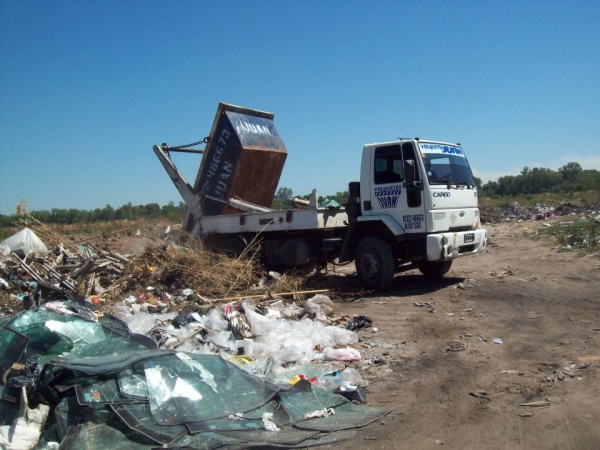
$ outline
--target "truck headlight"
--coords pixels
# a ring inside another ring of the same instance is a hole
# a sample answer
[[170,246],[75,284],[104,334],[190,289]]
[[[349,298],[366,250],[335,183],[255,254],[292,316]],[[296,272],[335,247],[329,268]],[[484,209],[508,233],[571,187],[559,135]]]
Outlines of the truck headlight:
[[445,212],[436,212],[433,217],[435,221],[436,220],[441,220],[445,218]]

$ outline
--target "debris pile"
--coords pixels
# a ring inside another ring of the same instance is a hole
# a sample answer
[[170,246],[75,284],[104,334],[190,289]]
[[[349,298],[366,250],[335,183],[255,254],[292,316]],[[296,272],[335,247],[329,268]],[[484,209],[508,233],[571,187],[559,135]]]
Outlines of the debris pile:
[[1,290],[9,292],[15,312],[6,309],[0,323],[0,365],[3,369],[0,438],[1,448],[107,448],[155,448],[159,446],[194,448],[308,447],[336,442],[352,437],[354,430],[385,416],[389,411],[364,405],[366,382],[351,364],[362,356],[351,346],[359,342],[355,330],[373,326],[369,317],[335,317],[333,302],[321,292],[311,292],[312,297],[302,302],[287,301],[269,294],[275,286],[291,293],[299,291],[294,279],[272,272],[257,279],[253,260],[231,260],[219,255],[173,246],[152,249],[135,259],[87,243],[74,248],[57,243],[54,251],[27,248],[2,257],[0,265]]
[[580,363],[573,363],[562,368],[559,364],[555,364],[555,370],[545,378],[545,381],[549,383],[555,383],[558,381],[562,381],[568,378],[574,378],[578,380],[582,379],[581,371],[589,367],[591,363],[587,362]]
[[546,223],[535,232],[534,236],[551,236],[554,241],[562,246],[557,249],[560,251],[571,251],[577,249],[581,249],[585,251],[591,251],[600,249],[600,220],[599,215],[594,218],[580,218],[576,220],[561,221],[552,224]]
[[482,208],[482,217],[488,222],[497,222],[502,221],[507,222],[516,221],[539,220],[545,220],[557,217],[569,216],[592,217],[598,214],[597,208],[587,205],[580,201],[570,200],[552,206],[537,204],[532,207],[526,207],[521,205],[517,202],[513,202],[496,209],[495,211],[490,211],[490,208]]
[[389,411],[364,405],[364,394],[359,386],[344,383],[344,371],[307,375],[324,369],[310,366],[301,367],[307,374],[282,382],[282,371],[276,370],[272,356],[263,362],[260,376],[230,360],[213,353],[203,354],[172,349],[159,349],[155,340],[148,336],[131,332],[126,323],[108,314],[96,314],[83,298],[69,297],[21,312],[10,320],[4,320],[0,332],[3,377],[1,410],[5,428],[16,427],[21,430],[18,435],[0,434],[4,448],[15,448],[19,440],[26,440],[31,448],[41,439],[41,444],[59,443],[65,448],[154,448],[158,445],[204,449],[221,447],[244,448],[275,445],[281,448],[329,444],[351,437],[354,429],[368,424],[386,415]]
[[40,304],[41,299],[65,293],[87,295],[102,294],[122,276],[126,265],[131,262],[128,257],[112,251],[104,251],[89,243],[84,243],[77,247],[58,244],[52,253],[48,251],[45,245],[32,230],[27,228],[2,242],[3,256],[0,262],[0,283],[4,289],[15,293],[12,298],[13,302],[22,302],[28,308],[34,303]]

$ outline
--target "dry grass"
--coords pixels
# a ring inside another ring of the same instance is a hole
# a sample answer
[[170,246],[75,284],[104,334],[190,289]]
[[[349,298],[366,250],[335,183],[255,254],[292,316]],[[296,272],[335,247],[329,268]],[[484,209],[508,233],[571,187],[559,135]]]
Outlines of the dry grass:
[[54,248],[61,244],[71,251],[76,251],[75,246],[71,245],[69,240],[54,227],[45,224],[29,214],[25,214],[19,217],[18,224],[22,227],[26,227],[31,229],[42,240],[49,250]]
[[[17,229],[12,232],[11,235],[25,227],[32,229],[44,242],[49,247],[55,247],[60,243],[72,250],[78,243],[100,237],[105,237],[110,235],[117,236],[131,236],[137,228],[143,228],[148,225],[147,221],[140,219],[135,221],[123,220],[118,220],[107,222],[68,224],[46,224],[40,221],[31,214],[23,214],[19,216]],[[75,240],[69,236],[83,236],[81,239]]]
[[322,291],[331,297],[342,295],[330,278],[313,272],[299,271],[288,272],[275,279],[269,276],[255,254],[246,253],[234,258],[210,251],[200,245],[194,248],[170,246],[166,250],[158,248],[147,249],[143,255],[135,258],[124,276],[109,293],[108,297],[115,301],[121,300],[133,292],[141,292],[148,286],[153,286],[170,293],[180,292],[186,288],[192,289],[203,301],[229,301],[250,296],[276,298],[282,295],[299,300],[313,295],[318,291]]

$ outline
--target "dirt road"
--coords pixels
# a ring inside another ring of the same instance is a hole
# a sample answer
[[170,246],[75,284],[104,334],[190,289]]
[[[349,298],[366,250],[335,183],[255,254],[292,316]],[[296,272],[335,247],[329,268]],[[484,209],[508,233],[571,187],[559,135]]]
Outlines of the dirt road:
[[[416,272],[397,276],[392,290],[383,295],[364,298],[359,301],[340,305],[336,312],[369,316],[379,331],[360,330],[361,342],[357,345],[364,359],[373,359],[384,363],[371,366],[363,372],[371,381],[366,393],[369,404],[394,410],[385,419],[359,431],[355,440],[339,444],[332,448],[395,449],[433,449],[441,447],[452,449],[600,449],[600,257],[580,257],[574,252],[561,252],[542,241],[532,240],[523,229],[540,224],[520,222],[487,226],[491,242],[485,254],[456,261],[446,278],[432,282]],[[518,406],[530,402],[545,402],[537,406]]]

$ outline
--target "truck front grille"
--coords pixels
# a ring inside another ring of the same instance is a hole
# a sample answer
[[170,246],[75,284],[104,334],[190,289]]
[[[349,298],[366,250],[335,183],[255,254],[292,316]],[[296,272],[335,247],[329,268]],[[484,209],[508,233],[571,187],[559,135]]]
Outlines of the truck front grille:
[[472,227],[468,226],[464,226],[462,227],[450,227],[449,230],[451,232],[459,232],[468,231],[472,230]]

